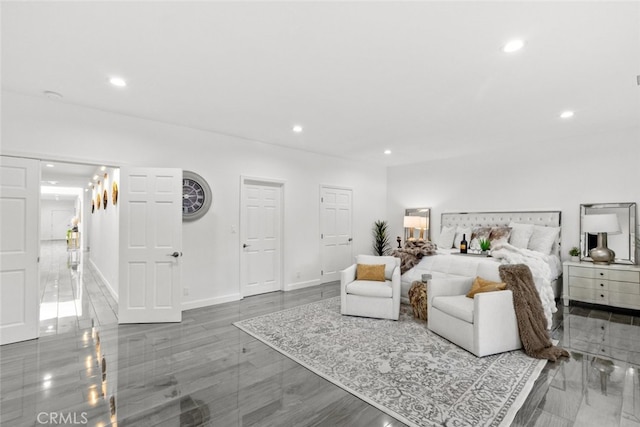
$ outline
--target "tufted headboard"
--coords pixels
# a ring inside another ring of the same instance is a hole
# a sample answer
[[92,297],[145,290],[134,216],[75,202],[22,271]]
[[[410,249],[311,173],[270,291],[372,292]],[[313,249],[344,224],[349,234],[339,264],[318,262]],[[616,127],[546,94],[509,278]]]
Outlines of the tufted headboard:
[[[464,227],[489,226],[506,226],[512,221],[518,223],[534,224],[544,226],[561,227],[561,211],[521,211],[519,212],[508,211],[504,212],[473,212],[441,213],[441,226],[455,227],[459,226]],[[560,231],[553,248],[553,253],[560,256],[560,249],[561,233]]]

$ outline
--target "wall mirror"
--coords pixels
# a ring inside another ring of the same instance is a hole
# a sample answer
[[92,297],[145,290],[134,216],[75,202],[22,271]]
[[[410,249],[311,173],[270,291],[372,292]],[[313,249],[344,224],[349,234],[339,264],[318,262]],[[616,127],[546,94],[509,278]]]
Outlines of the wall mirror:
[[593,261],[589,255],[589,251],[597,245],[597,235],[585,232],[585,221],[584,219],[586,215],[610,214],[616,214],[619,225],[620,232],[608,233],[607,238],[608,242],[607,247],[615,252],[615,258],[613,263],[622,264],[636,264],[636,203],[604,203],[600,204],[581,204],[580,213],[580,230],[581,260]]
[[430,208],[413,208],[409,209],[405,209],[404,224],[403,224],[405,232],[405,241],[411,238],[418,239],[430,240]]

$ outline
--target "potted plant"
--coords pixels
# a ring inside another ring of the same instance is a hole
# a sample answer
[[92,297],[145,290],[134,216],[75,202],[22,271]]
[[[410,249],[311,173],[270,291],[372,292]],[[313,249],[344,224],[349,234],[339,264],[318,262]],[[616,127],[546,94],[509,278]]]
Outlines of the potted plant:
[[375,255],[383,256],[388,254],[391,248],[390,247],[388,231],[388,225],[386,221],[379,220],[374,222],[372,232],[374,240],[373,245],[373,251]]
[[486,255],[488,252],[490,248],[490,240],[486,239],[480,239],[479,242],[481,253]]
[[574,262],[578,262],[579,260],[580,250],[578,247],[574,246],[569,250],[569,254],[571,257],[571,261]]

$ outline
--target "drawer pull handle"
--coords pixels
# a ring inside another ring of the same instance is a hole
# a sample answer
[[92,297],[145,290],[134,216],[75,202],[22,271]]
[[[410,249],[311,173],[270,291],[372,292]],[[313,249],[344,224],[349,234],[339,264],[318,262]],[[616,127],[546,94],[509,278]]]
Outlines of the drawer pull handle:
[[601,283],[600,286],[603,287],[604,285],[605,284]]
[[605,274],[602,272],[598,273],[602,276]]
[[604,295],[603,294],[599,295],[603,298],[604,298]]
[[601,326],[601,330],[604,330],[606,328],[603,326]]

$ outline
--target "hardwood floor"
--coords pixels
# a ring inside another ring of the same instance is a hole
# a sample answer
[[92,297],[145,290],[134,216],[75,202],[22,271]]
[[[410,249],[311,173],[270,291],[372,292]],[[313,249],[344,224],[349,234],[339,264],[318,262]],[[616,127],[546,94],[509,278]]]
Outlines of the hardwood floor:
[[[246,298],[242,301],[186,311],[180,324],[117,325],[115,319],[116,303],[87,267],[69,261],[65,250],[50,249],[51,259],[42,260],[43,303],[57,304],[56,315],[43,319],[40,339],[0,347],[0,424],[10,426],[53,424],[107,426],[370,426],[391,427],[405,425],[316,375],[234,327],[231,322],[338,295],[338,283],[333,283],[286,293],[279,292]],[[554,319],[553,337],[572,353],[570,359],[547,364],[513,423],[517,426],[607,426],[640,427],[640,317],[575,306],[565,308],[560,305]],[[75,316],[70,314],[71,306],[75,307]]]

